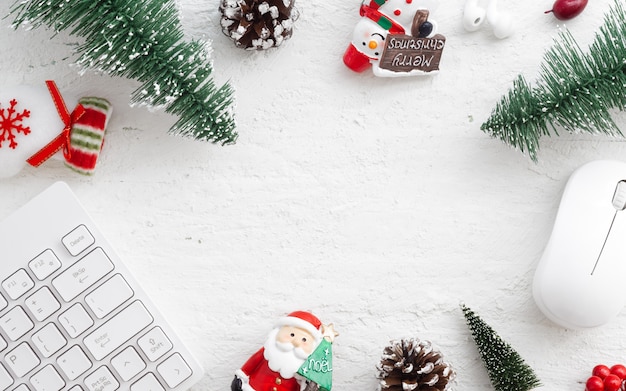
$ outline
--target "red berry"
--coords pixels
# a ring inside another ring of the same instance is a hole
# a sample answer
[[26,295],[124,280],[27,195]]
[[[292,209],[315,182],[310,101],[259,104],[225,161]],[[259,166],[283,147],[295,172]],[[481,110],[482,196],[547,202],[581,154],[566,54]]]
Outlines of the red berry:
[[626,378],[626,366],[625,366],[621,364],[616,364],[610,368],[610,373],[618,376],[620,379],[625,380]]
[[552,12],[558,20],[564,20],[571,19],[577,16],[583,11],[587,4],[588,0],[556,0],[554,4],[552,9],[545,12],[546,13]]
[[622,381],[617,375],[611,374],[604,379],[604,387],[605,391],[617,391],[620,389]]
[[596,376],[592,376],[587,380],[586,384],[586,388],[585,391],[604,391],[605,389],[603,380],[600,377]]
[[592,375],[595,376],[599,377],[604,380],[608,375],[612,373],[608,366],[601,364],[596,366],[595,366],[592,371]]

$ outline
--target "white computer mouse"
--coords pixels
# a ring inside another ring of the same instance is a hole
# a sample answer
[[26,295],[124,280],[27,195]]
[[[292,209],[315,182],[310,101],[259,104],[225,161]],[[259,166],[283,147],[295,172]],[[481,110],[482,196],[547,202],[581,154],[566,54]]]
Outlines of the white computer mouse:
[[594,161],[579,168],[570,177],[564,190],[551,235],[539,262],[533,282],[533,295],[538,306],[547,317],[559,325],[573,329],[582,329],[600,326],[615,318],[626,304],[626,210],[626,163],[617,161]]

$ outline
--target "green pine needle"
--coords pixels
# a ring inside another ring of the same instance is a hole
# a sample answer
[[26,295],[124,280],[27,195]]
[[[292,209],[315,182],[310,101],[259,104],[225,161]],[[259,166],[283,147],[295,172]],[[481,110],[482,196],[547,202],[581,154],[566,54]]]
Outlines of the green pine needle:
[[30,25],[36,27],[44,25],[58,32],[66,30],[71,34],[82,37],[84,41],[76,50],[78,57],[76,63],[84,70],[90,69],[139,81],[141,85],[132,95],[131,104],[159,108],[179,117],[169,132],[201,140],[224,144],[234,143],[237,137],[233,109],[233,90],[228,83],[217,89],[211,77],[212,71],[208,44],[195,40],[185,41],[174,0],[58,0],[19,0],[12,7],[10,13],[16,17],[12,26]]
[[545,54],[537,84],[533,89],[521,74],[514,82],[512,89],[497,104],[488,120],[481,125],[481,130],[528,154],[536,162],[540,136],[558,135],[557,126],[571,133],[583,132],[613,136],[624,136],[609,114],[611,109],[624,110],[626,106],[626,19],[626,13],[621,0],[617,0],[607,15],[587,53],[583,52],[569,31],[561,32],[554,44]]
[[527,391],[542,385],[533,370],[528,366],[517,352],[507,343],[485,322],[470,309],[464,305],[460,305],[467,323],[487,371],[491,382],[496,391]]

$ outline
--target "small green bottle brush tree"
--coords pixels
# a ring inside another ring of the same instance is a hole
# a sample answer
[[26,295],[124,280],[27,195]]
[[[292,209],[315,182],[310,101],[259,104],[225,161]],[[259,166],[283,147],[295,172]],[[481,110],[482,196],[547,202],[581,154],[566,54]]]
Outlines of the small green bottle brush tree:
[[562,32],[551,49],[545,55],[536,86],[532,87],[522,75],[518,76],[509,92],[496,105],[487,121],[482,124],[481,129],[490,135],[529,155],[536,162],[540,136],[558,135],[559,127],[570,133],[584,132],[594,134],[604,134],[612,136],[624,136],[611,117],[610,109],[622,110],[626,109],[626,22],[626,14],[622,0],[616,0],[608,13],[587,53],[581,49],[569,31]]
[[461,305],[462,310],[468,327],[471,332],[479,353],[487,371],[491,382],[496,391],[529,391],[541,385],[539,380],[532,369],[525,362],[517,352],[495,332],[493,328],[489,325],[473,311],[465,305]]
[[233,91],[229,83],[217,88],[212,78],[212,66],[209,56],[208,43],[196,40],[185,40],[174,0],[19,0],[11,7],[10,15],[14,17],[13,26],[45,26],[57,32],[67,31],[72,35],[83,37],[84,41],[76,50],[78,57],[75,63],[85,70],[91,69],[111,75],[137,80],[141,83],[131,97],[131,103],[156,108],[163,108],[167,112],[179,118],[170,129],[170,133],[191,137],[195,139],[225,144],[234,142],[237,138],[233,109]]

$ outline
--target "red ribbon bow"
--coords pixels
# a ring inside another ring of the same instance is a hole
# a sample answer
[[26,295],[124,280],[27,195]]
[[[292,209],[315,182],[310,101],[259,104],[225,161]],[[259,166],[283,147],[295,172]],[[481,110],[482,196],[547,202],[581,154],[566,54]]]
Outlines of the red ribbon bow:
[[37,167],[40,165],[62,148],[65,160],[69,160],[71,156],[70,147],[70,135],[73,124],[79,120],[85,112],[85,108],[79,103],[70,114],[61,95],[54,81],[48,80],[46,84],[50,93],[58,113],[64,125],[62,132],[54,139],[27,160],[30,165]]

